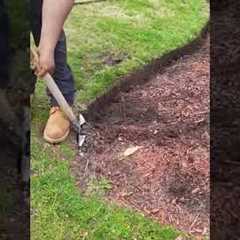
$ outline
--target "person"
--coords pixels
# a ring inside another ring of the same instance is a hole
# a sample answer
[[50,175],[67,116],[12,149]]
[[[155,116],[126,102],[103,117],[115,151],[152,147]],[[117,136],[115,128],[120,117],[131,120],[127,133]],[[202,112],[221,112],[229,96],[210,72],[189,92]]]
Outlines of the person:
[[[73,105],[74,101],[74,96],[75,90],[73,74],[67,62],[67,56],[66,37],[63,29],[64,23],[74,4],[74,0],[58,0],[56,3],[51,0],[31,0],[31,15],[32,13],[31,29],[35,43],[37,47],[38,57],[38,63],[35,70],[35,74],[39,77],[43,77],[46,73],[50,73],[53,77],[60,90],[63,94],[69,105]],[[49,117],[44,130],[43,137],[48,143],[58,143],[64,141],[67,137],[70,131],[70,122],[68,119],[60,109],[54,97],[47,90],[47,93],[50,98],[50,106]]]

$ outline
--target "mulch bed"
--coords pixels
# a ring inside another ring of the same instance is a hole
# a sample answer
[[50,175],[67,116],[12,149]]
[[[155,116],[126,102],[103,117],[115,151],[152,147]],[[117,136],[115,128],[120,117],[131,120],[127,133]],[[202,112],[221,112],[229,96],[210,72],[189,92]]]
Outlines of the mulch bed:
[[[106,194],[107,199],[140,211],[163,224],[170,224],[181,230],[198,236],[208,235],[209,231],[209,120],[209,41],[207,38],[200,50],[192,55],[185,55],[166,69],[161,70],[144,85],[135,86],[126,92],[119,92],[107,107],[99,110],[100,115],[91,125],[88,129],[89,136],[84,154],[72,162],[72,170],[81,191],[85,191],[91,178],[105,178],[111,183],[112,187]],[[130,155],[124,156],[125,150],[135,146],[141,147]]]
[[239,18],[240,5],[239,1],[228,0],[226,1],[215,1],[214,8],[211,14],[212,30],[212,34],[211,38],[212,42],[211,75],[211,94],[212,98],[211,111],[211,139],[212,137],[211,151],[211,239],[239,239],[240,233],[240,216],[239,218],[240,206],[239,202],[240,196],[240,189],[239,185],[240,179],[240,150],[239,152],[240,140],[239,136],[240,128],[240,100],[239,96],[240,82],[240,70],[239,66],[240,58],[240,16]]

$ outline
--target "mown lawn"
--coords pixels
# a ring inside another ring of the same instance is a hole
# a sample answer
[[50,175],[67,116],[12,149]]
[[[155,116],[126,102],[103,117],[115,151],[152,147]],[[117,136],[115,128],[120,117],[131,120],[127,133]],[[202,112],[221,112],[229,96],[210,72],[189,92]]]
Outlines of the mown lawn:
[[[184,1],[174,0],[115,0],[86,5],[79,5],[75,7],[66,24],[66,32],[68,36],[69,62],[73,70],[76,80],[77,90],[76,105],[87,104],[108,89],[118,78],[142,66],[157,57],[188,42],[197,35],[208,19],[208,8],[204,0],[188,0]],[[102,200],[93,196],[83,197],[75,187],[74,182],[69,170],[69,161],[74,158],[75,154],[68,143],[55,147],[51,146],[43,142],[41,138],[41,131],[46,121],[48,114],[48,105],[43,82],[39,81],[37,86],[36,93],[32,108],[32,167],[33,173],[31,186],[32,198],[32,240],[66,240],[70,239],[119,240],[125,239],[130,240],[166,239],[167,240],[174,239],[180,234],[171,228],[157,224],[139,214],[107,204]]]
[[79,194],[74,185],[74,179],[70,177],[67,159],[70,159],[74,157],[73,151],[64,145],[58,150],[58,154],[52,152],[52,148],[44,144],[34,135],[32,145],[32,157],[34,160],[33,168],[34,174],[32,178],[32,239],[39,239],[43,240],[48,239],[65,240],[70,239],[75,240],[86,239],[93,240],[142,239],[149,239],[162,240],[175,239],[180,233],[169,227],[162,227],[157,224],[145,218],[141,215],[128,210],[108,205],[96,197],[84,197]]
[[188,0],[184,1],[174,0],[113,0],[96,4],[81,6],[76,6],[66,25],[66,31],[68,35],[69,45],[69,61],[74,71],[76,77],[77,85],[79,91],[77,97],[78,101],[83,101],[87,102],[106,91],[117,78],[128,73],[128,72],[140,67],[163,54],[184,44],[194,38],[206,21],[208,14],[205,1],[199,0]]

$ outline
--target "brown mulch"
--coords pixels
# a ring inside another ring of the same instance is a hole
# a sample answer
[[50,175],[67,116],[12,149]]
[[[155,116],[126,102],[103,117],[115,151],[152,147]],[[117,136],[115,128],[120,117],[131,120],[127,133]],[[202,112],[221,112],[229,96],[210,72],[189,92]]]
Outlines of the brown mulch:
[[[124,206],[129,206],[144,213],[144,214],[157,220],[163,224],[170,224],[191,234],[203,236],[209,234],[209,124],[209,38],[198,51],[192,55],[185,55],[166,69],[158,73],[144,85],[134,87],[127,92],[120,92],[109,105],[106,109],[100,109],[101,116],[92,125],[88,130],[91,134],[84,155],[77,158],[72,164],[72,171],[82,192],[86,190],[88,181],[92,178],[99,178],[103,177],[109,180],[112,185],[111,190],[106,194],[107,198]],[[138,150],[130,156],[124,157],[124,153],[130,146],[141,146]]]
[[240,19],[239,15],[240,7],[240,1],[226,0],[228,1],[216,1],[211,15],[212,28],[211,45],[211,104],[211,140],[212,138],[211,147],[211,239],[239,239],[240,233],[240,206],[239,202],[240,196],[240,189],[239,185],[240,181],[240,139],[239,135],[240,129],[240,100],[239,96],[240,82],[240,70],[239,66],[240,58]]

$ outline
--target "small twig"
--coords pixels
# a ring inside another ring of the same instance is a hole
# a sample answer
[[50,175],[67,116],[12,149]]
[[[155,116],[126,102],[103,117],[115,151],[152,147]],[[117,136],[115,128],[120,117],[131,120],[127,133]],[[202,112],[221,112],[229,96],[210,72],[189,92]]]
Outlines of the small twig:
[[85,5],[95,3],[106,1],[107,0],[91,0],[87,1],[77,1],[73,4],[76,5]]
[[86,173],[88,169],[89,163],[89,158],[87,158],[87,162],[85,166],[84,173],[83,177],[86,177]]
[[234,161],[228,160],[230,161],[222,161],[219,163],[227,164],[231,164],[240,166],[240,162]]
[[200,215],[200,212],[194,219],[194,220],[190,226],[189,229],[189,233],[196,222]]

